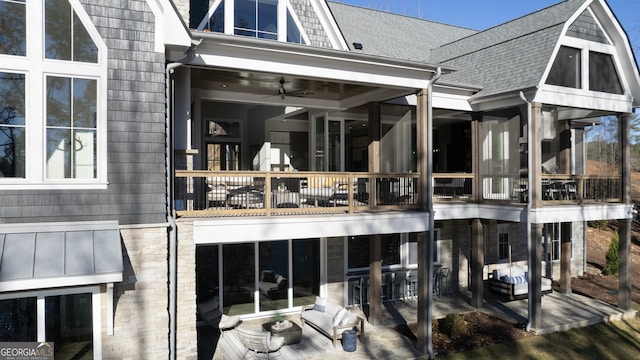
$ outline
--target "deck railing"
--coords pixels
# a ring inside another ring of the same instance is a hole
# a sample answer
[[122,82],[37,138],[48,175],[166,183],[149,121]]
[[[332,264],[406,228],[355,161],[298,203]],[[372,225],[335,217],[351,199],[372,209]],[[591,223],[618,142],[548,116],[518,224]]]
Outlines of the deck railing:
[[[615,203],[621,201],[622,195],[621,176],[580,175],[542,175],[540,192],[543,202],[549,204],[603,202]],[[517,203],[527,203],[529,196],[528,179],[515,175],[492,175],[483,177],[483,199],[488,200],[510,201]]]
[[[175,207],[178,216],[207,216],[312,214],[333,213],[351,213],[374,210],[398,209],[403,210],[417,210],[420,206],[418,193],[420,177],[417,173],[397,174],[380,174],[345,172],[262,172],[248,171],[224,172],[179,170],[175,174],[175,187],[174,191]],[[576,204],[592,202],[620,202],[622,195],[621,176],[572,175],[543,175],[541,193],[544,204]],[[528,179],[516,175],[493,175],[480,178],[482,200],[525,204],[529,198]],[[475,192],[475,174],[439,173],[433,175],[433,199],[437,202],[448,202],[452,201],[475,202],[479,198]]]
[[175,187],[174,192],[175,206],[178,216],[206,216],[261,215],[319,213],[351,213],[363,211],[383,209],[417,209],[419,205],[418,192],[418,174],[382,174],[339,172],[271,172],[241,171],[234,172],[206,171],[180,171],[175,172]]

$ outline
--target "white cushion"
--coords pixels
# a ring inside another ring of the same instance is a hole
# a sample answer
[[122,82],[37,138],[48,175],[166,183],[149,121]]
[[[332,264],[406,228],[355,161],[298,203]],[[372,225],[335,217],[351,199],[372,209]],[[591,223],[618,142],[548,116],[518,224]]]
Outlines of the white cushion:
[[341,325],[342,318],[345,316],[348,316],[348,310],[344,308],[341,308],[334,316],[332,320],[332,325],[334,326]]
[[314,306],[314,310],[318,311],[319,312],[324,313],[326,309],[327,300],[326,298],[316,297],[316,300]]

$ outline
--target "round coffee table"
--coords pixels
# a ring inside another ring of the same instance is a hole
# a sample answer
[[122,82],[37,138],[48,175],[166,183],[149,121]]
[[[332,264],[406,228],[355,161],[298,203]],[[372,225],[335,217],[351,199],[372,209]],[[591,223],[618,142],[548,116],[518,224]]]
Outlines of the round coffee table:
[[284,344],[287,345],[296,344],[300,342],[302,337],[302,329],[296,323],[290,322],[291,325],[289,327],[281,329],[277,329],[273,327],[277,322],[268,322],[261,325],[263,329],[270,332],[272,336],[284,337]]

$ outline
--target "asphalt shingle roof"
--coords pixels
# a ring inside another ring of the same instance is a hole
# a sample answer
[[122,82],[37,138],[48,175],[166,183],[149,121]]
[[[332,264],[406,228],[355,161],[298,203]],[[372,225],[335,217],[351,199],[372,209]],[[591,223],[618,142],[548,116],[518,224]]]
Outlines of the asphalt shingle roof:
[[431,62],[456,67],[459,71],[443,76],[444,81],[481,84],[484,88],[474,96],[485,96],[534,87],[540,83],[546,66],[552,59],[553,50],[561,36],[565,24],[580,8],[586,0],[568,0],[522,17],[442,46],[432,51]]
[[371,9],[329,1],[326,1],[347,43],[352,51],[360,51],[353,48],[353,42],[363,44],[362,53],[378,56],[396,58],[421,62],[429,63],[431,49],[475,33],[478,31],[464,28]]
[[547,64],[551,61],[553,51],[562,34],[563,27],[570,17],[576,13],[587,0],[567,0],[481,32],[463,28],[380,11],[332,2],[328,4],[344,37],[351,48],[354,41],[363,44],[363,52],[373,55],[398,58],[454,67],[460,70],[443,76],[443,81],[473,85],[480,85],[484,88],[474,96],[485,96],[534,87],[540,82]]

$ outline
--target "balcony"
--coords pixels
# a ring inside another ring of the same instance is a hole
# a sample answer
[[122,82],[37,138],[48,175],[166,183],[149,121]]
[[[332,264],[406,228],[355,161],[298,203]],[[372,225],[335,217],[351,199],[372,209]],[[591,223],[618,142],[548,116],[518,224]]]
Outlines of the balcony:
[[348,172],[303,172],[209,171],[176,171],[174,196],[177,215],[193,217],[254,216],[352,213],[379,210],[417,210],[419,206],[418,191],[419,174],[379,174]]
[[[180,170],[175,173],[175,190],[174,195],[177,216],[184,217],[272,216],[315,214],[349,214],[368,211],[389,210],[417,211],[420,206],[418,194],[419,175],[415,173],[401,174],[377,174],[353,172],[291,172],[221,171]],[[601,202],[618,203],[622,200],[621,176],[575,175],[543,175],[540,192],[544,206]],[[483,201],[517,204],[526,204],[528,200],[528,180],[517,175],[482,176],[481,191]],[[474,191],[476,179],[473,174],[448,174],[434,173],[433,202],[477,202],[478,196]],[[373,192],[371,184],[375,184]]]
[[[620,203],[622,198],[622,176],[582,175],[542,175],[540,193],[544,205],[580,204],[601,202],[610,203]],[[528,179],[515,175],[494,175],[482,177],[482,191],[483,199],[524,204],[528,202],[529,193]],[[465,178],[464,192],[469,199],[476,199],[472,191],[466,190],[472,185],[466,185],[469,181]],[[434,200],[438,197],[434,187]],[[438,178],[444,176],[439,173]]]

